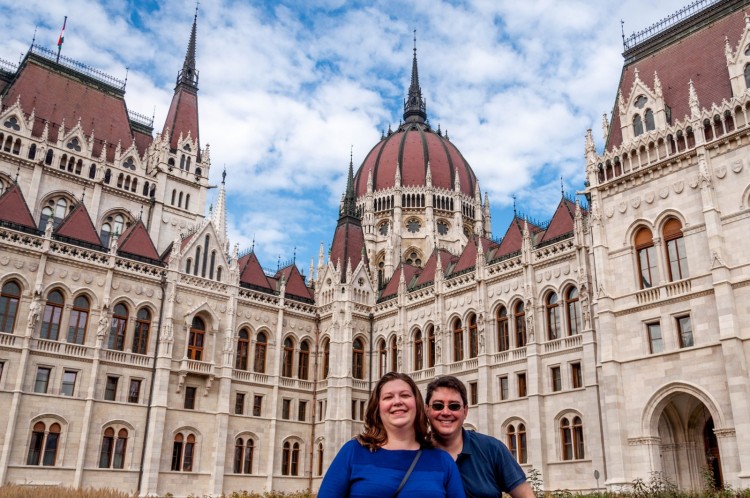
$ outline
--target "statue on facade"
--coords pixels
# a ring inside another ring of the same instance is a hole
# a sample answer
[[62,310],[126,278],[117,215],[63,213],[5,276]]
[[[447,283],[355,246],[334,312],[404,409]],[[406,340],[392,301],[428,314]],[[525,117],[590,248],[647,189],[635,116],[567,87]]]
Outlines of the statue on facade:
[[103,311],[98,321],[97,332],[97,338],[103,340],[105,336],[108,327],[109,321],[106,315]]
[[41,305],[40,301],[35,297],[30,304],[28,318],[27,322],[30,329],[34,328],[39,318],[39,315],[41,311]]

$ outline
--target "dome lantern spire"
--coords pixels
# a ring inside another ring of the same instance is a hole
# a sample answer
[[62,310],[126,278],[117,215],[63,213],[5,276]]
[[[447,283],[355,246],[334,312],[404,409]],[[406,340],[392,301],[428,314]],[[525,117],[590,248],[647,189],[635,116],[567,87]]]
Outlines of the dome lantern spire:
[[419,83],[417,59],[416,38],[416,30],[414,30],[414,38],[413,59],[411,79],[411,83],[409,89],[407,98],[404,102],[404,113],[403,118],[405,123],[424,123],[427,121],[426,108],[426,104],[421,91]]

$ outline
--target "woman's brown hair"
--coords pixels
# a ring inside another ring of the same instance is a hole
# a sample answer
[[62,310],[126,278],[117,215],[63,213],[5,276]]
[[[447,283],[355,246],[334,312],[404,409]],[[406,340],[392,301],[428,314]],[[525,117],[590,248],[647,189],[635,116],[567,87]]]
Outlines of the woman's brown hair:
[[422,395],[414,381],[406,374],[394,372],[388,372],[377,383],[369,398],[365,416],[364,431],[355,437],[361,445],[373,451],[383,446],[388,440],[387,433],[379,413],[379,404],[380,396],[383,386],[390,381],[401,380],[408,384],[415,398],[416,408],[416,414],[414,422],[415,437],[421,448],[432,448],[433,444],[429,439],[429,424]]

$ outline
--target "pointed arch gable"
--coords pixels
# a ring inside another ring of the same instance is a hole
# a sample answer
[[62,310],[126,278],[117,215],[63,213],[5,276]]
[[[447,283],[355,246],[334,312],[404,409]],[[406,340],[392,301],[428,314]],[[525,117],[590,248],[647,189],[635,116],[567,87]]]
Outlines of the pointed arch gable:
[[213,330],[218,330],[221,322],[220,317],[212,310],[207,301],[204,301],[184,314],[185,323],[188,327],[191,325],[193,317],[200,315],[209,317],[211,322],[211,327],[205,332],[210,332]]
[[655,219],[653,224],[658,233],[662,233],[665,222],[672,218],[677,219],[681,224],[684,229],[687,225],[686,219],[683,213],[675,209],[666,209],[657,215]]

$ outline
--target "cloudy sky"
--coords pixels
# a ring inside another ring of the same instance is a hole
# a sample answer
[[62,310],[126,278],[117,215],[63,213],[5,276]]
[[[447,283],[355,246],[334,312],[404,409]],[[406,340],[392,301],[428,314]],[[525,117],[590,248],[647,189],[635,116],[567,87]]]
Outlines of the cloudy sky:
[[[622,65],[621,19],[627,34],[641,30],[687,5],[687,0],[606,0],[435,0],[393,1],[293,0],[289,1],[201,0],[199,6],[197,63],[200,74],[199,91],[201,143],[211,145],[211,181],[218,184],[226,166],[231,240],[248,249],[254,241],[261,264],[270,269],[294,256],[305,274],[321,243],[331,244],[351,149],[356,169],[390,124],[397,128],[410,78],[413,30],[417,29],[419,73],[430,122],[446,131],[472,166],[492,205],[493,235],[502,237],[512,216],[515,195],[518,211],[542,222],[550,218],[560,199],[560,177],[568,194],[582,188],[584,179],[584,133],[590,127],[600,150],[602,113],[611,111]],[[129,109],[155,118],[155,129],[161,130],[186,49],[196,3],[177,0],[0,0],[0,58],[15,63],[25,54],[36,30],[36,43],[54,49],[64,17],[69,16],[62,53],[123,80],[128,67],[126,99]]]

